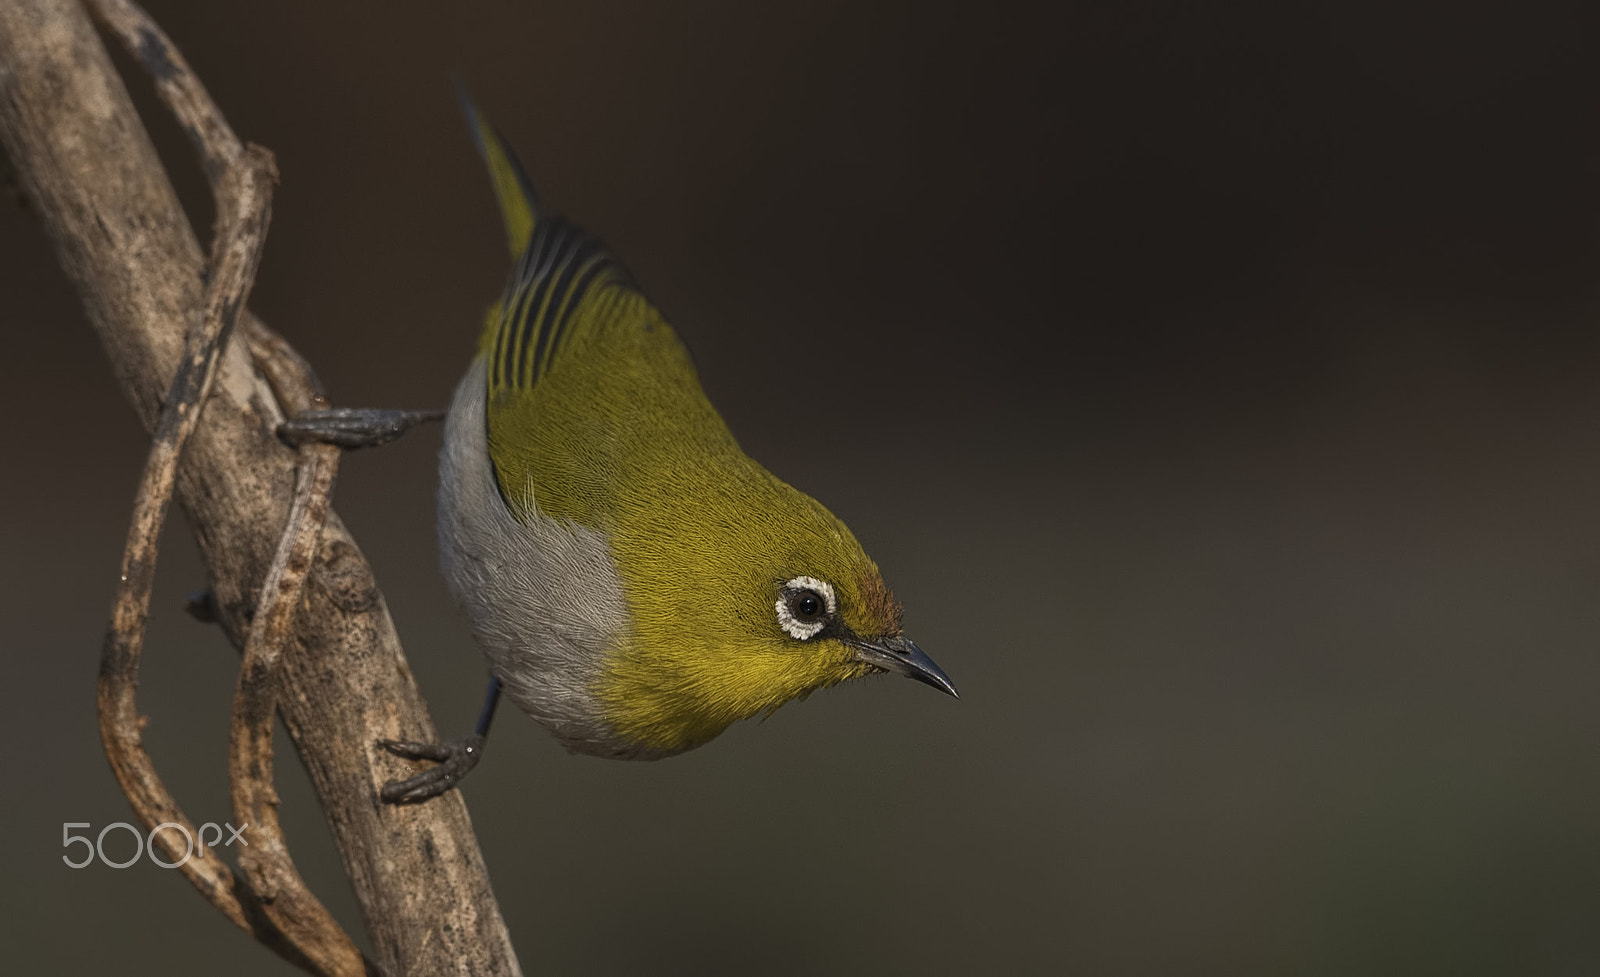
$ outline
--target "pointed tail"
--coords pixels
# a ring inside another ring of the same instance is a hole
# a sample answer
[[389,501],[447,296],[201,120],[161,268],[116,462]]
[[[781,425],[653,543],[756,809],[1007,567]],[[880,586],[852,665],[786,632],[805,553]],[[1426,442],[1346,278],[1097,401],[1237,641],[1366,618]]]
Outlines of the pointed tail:
[[483,114],[476,108],[459,78],[455,82],[458,99],[477,148],[488,169],[499,205],[512,258],[519,257],[531,239],[539,210],[531,184],[521,164]]

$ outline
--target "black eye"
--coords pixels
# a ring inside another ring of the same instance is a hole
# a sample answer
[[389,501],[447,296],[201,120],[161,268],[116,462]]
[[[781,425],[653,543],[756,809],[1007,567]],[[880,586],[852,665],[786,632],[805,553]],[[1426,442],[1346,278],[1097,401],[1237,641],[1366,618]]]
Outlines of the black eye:
[[828,621],[837,611],[837,601],[832,584],[814,577],[798,576],[789,580],[779,591],[775,605],[777,624],[790,637],[799,641],[807,641],[823,633],[828,626]]
[[820,620],[825,612],[825,603],[819,595],[809,590],[803,590],[791,595],[789,602],[789,608],[792,615],[801,622],[810,623]]

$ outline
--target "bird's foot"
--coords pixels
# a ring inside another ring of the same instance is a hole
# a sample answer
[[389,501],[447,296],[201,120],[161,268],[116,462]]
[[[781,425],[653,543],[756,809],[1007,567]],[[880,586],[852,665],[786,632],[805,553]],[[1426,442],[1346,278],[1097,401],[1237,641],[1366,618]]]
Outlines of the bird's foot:
[[278,436],[295,447],[310,442],[328,443],[347,450],[383,445],[397,439],[416,425],[444,419],[445,412],[437,410],[417,410],[366,408],[332,408],[332,409],[304,411],[278,425]]
[[450,742],[439,744],[381,740],[378,744],[395,755],[409,759],[435,761],[437,765],[406,779],[388,782],[380,791],[382,801],[393,804],[420,803],[447,791],[456,785],[480,760],[485,740],[484,735],[472,734]]
[[210,588],[205,588],[187,595],[184,610],[193,618],[201,623],[212,624],[218,623],[221,619],[221,612],[214,593]]

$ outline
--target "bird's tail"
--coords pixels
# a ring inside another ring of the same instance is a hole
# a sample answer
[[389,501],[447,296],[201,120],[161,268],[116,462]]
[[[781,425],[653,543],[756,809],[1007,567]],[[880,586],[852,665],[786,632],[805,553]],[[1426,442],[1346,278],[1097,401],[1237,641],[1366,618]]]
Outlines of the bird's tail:
[[477,109],[460,80],[456,78],[456,88],[462,111],[479,152],[487,167],[496,194],[512,257],[518,258],[528,245],[538,218],[539,208],[530,182],[521,164],[484,115]]

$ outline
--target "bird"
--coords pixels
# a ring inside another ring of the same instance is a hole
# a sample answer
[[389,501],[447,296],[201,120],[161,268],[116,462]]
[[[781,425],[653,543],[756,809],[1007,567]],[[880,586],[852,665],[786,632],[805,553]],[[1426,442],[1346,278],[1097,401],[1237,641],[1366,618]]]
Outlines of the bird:
[[456,389],[446,418],[439,468],[437,530],[441,571],[493,673],[475,734],[447,745],[384,741],[391,753],[440,764],[382,789],[385,801],[411,803],[445,791],[476,764],[502,693],[573,753],[618,759],[659,759],[699,747],[739,720],[768,714],[819,689],[873,673],[899,673],[959,698],[947,675],[903,632],[902,607],[851,530],[822,504],[781,480],[744,453],[702,388],[685,343],[612,252],[579,226],[540,207],[522,163],[463,90],[458,90],[463,113],[491,180],[514,264],[504,294],[489,308],[472,363]]

